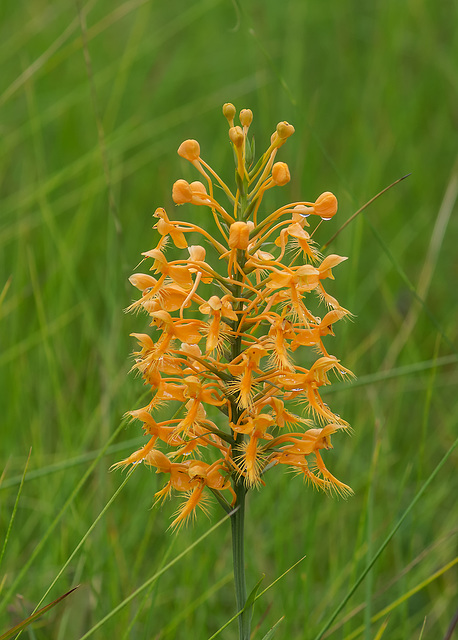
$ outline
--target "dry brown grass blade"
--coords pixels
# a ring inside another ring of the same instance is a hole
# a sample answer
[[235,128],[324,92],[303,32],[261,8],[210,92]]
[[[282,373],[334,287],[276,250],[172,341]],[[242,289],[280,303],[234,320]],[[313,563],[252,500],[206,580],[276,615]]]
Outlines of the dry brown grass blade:
[[55,606],[69,595],[79,587],[79,585],[76,586],[50,603],[44,607],[40,609],[21,622],[10,629],[0,636],[0,640],[6,640],[20,632],[42,615]]

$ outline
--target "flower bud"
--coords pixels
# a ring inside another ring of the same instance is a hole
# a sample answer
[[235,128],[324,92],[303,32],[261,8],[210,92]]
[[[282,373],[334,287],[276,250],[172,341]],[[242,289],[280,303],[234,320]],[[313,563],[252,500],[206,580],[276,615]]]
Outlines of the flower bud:
[[239,126],[235,126],[237,127],[231,127],[229,130],[229,136],[231,141],[234,145],[237,149],[238,148],[242,147],[244,140],[244,136],[242,128]]
[[206,189],[205,185],[201,182],[199,181],[195,181],[190,184],[190,186],[193,195],[196,194],[208,195]]
[[315,213],[321,217],[326,220],[332,218],[336,214],[338,206],[337,199],[333,193],[329,192],[324,192],[318,197],[313,206]]
[[188,139],[183,142],[178,149],[178,155],[191,162],[199,159],[200,155],[200,145],[196,140],[192,139]]
[[277,132],[279,138],[283,140],[284,140],[291,136],[295,131],[294,126],[285,121],[284,121],[277,124],[276,132]]
[[243,127],[247,127],[247,128],[251,125],[253,118],[253,114],[251,110],[249,109],[244,109],[240,111],[239,117],[240,121]]
[[190,256],[190,260],[194,262],[197,261],[205,261],[206,253],[206,252],[205,248],[200,245],[192,245],[188,247],[189,254]]
[[248,224],[242,221],[237,221],[230,226],[229,243],[229,247],[232,249],[240,249],[245,250],[248,248],[249,240],[250,228]]
[[172,190],[172,197],[173,201],[177,204],[181,204],[191,202],[192,196],[192,191],[191,187],[187,181],[183,179],[178,179],[174,184]]
[[286,184],[290,181],[290,174],[289,169],[287,164],[283,162],[278,162],[273,165],[272,170],[272,178],[274,183],[278,186],[282,186]]
[[236,110],[235,106],[231,103],[225,103],[222,108],[223,114],[228,121],[230,126],[232,127],[233,125],[233,120],[235,116],[236,112]]

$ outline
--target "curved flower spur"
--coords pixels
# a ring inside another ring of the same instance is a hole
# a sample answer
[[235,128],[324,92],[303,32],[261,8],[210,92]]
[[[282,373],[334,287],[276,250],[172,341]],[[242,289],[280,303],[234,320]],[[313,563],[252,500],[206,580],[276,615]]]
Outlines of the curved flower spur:
[[[132,334],[139,344],[134,365],[153,395],[147,406],[129,412],[133,419],[140,421],[149,440],[143,447],[113,467],[123,467],[142,462],[165,476],[167,484],[155,494],[158,501],[167,497],[174,491],[184,497],[170,527],[177,528],[195,515],[198,506],[206,512],[210,489],[227,509],[236,505],[239,492],[264,483],[266,470],[278,465],[287,465],[314,487],[343,495],[351,494],[351,489],[327,470],[320,451],[331,448],[331,438],[350,426],[321,399],[320,388],[329,385],[333,376],[353,376],[326,348],[322,339],[334,334],[334,325],[349,314],[325,288],[327,279],[335,279],[332,270],[347,258],[335,255],[322,257],[309,230],[309,220],[329,220],[337,213],[337,198],[327,191],[313,201],[289,203],[268,214],[263,199],[269,189],[287,184],[291,178],[287,163],[275,161],[280,148],[294,132],[294,127],[286,122],[279,123],[263,156],[255,163],[248,133],[254,115],[248,108],[239,113],[240,126],[234,124],[236,109],[232,104],[225,104],[222,111],[229,124],[229,137],[236,163],[235,186],[232,190],[202,157],[197,140],[187,140],[179,146],[178,154],[193,164],[201,179],[191,183],[181,179],[174,183],[172,193],[174,203],[205,207],[217,226],[219,239],[192,222],[172,219],[163,207],[156,210],[156,229],[160,237],[155,248],[143,253],[154,275],[137,273],[129,279],[143,294],[128,309],[147,312],[153,332]],[[174,400],[182,409],[171,419],[157,423],[153,417],[156,408]],[[293,356],[307,349],[316,355],[308,370],[297,363]],[[309,301],[315,294],[323,306],[322,318],[311,311]],[[183,253],[181,258],[169,260],[166,256],[170,242]],[[189,234],[202,239],[199,245],[188,245]],[[215,190],[227,198],[224,206],[215,198]]]

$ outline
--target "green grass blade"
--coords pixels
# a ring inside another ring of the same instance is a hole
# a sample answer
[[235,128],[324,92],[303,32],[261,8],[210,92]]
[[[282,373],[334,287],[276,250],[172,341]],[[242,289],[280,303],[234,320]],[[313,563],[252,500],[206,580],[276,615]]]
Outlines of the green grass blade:
[[315,640],[320,640],[324,634],[352,596],[376,562],[386,547],[411,511],[429,487],[456,447],[458,443],[458,438],[452,445],[435,468],[404,512],[403,514],[386,538],[366,568],[361,574],[353,586],[335,610],[321,630],[315,638]]
[[2,548],[0,555],[0,566],[1,566],[13,524],[18,507],[20,496],[21,495],[31,455],[31,449],[30,449],[21,479],[19,488],[17,494],[12,513],[9,521],[7,530]]
[[82,636],[78,640],[85,640],[94,634],[94,632],[98,630],[109,620],[145,590],[151,586],[156,580],[184,557],[224,523],[224,522],[230,518],[230,515],[226,515],[182,552],[158,571],[142,585],[115,607],[110,613],[105,616],[95,625]]

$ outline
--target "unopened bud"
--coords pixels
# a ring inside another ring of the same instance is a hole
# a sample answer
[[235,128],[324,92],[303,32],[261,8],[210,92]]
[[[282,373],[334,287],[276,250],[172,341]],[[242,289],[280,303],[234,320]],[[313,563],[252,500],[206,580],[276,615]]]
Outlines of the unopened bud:
[[240,121],[243,127],[248,127],[251,125],[253,118],[253,114],[251,110],[249,109],[244,109],[240,111],[239,117]]
[[192,192],[191,187],[187,181],[183,179],[178,179],[174,184],[172,190],[172,197],[173,201],[177,204],[181,204],[191,202],[192,196]]
[[330,219],[336,214],[338,206],[337,198],[333,193],[329,192],[323,192],[317,199],[314,204],[313,208],[316,214],[325,219]]
[[229,247],[232,249],[236,248],[237,249],[245,250],[248,248],[249,240],[250,228],[248,224],[242,221],[238,221],[230,225],[229,243]]
[[200,155],[200,145],[196,140],[192,139],[188,139],[183,142],[178,149],[178,155],[191,162],[195,161],[195,160],[199,159]]
[[236,112],[236,110],[235,106],[231,103],[225,103],[222,108],[223,114],[228,121],[230,126],[233,126],[233,120],[235,116]]
[[190,260],[194,262],[197,261],[204,261],[206,256],[206,252],[205,248],[200,245],[192,245],[188,247],[189,254],[190,256]]
[[289,169],[287,164],[283,162],[278,162],[273,165],[272,170],[272,178],[274,183],[279,186],[282,186],[286,184],[290,181],[290,174]]
[[290,137],[295,131],[294,126],[285,121],[283,121],[277,124],[277,126],[276,131],[280,139],[286,139]]
[[204,195],[208,195],[206,189],[205,185],[201,182],[199,181],[195,181],[190,184],[190,185],[193,195],[197,193],[200,194]]
[[234,145],[237,149],[238,148],[242,147],[244,140],[244,136],[242,128],[239,126],[235,126],[237,127],[231,127],[229,130],[229,136],[231,141]]

